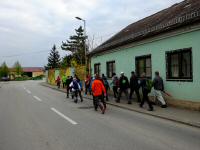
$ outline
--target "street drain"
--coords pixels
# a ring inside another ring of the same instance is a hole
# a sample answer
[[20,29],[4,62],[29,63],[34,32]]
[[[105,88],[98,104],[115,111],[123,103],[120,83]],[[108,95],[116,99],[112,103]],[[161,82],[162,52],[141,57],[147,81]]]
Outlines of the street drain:
[[91,109],[95,107],[92,106],[82,106],[77,108],[81,109]]

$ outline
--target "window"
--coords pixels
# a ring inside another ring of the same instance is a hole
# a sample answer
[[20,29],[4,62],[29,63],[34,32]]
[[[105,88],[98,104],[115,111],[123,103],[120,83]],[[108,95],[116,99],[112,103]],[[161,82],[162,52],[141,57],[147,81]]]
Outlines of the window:
[[108,78],[112,78],[112,74],[115,73],[115,61],[109,61],[111,62],[107,62],[107,76]]
[[142,73],[145,73],[146,75],[146,77],[151,78],[152,71],[151,64],[151,55],[144,55],[146,56],[142,56],[136,57],[136,72],[139,78],[140,76],[141,78]]
[[99,62],[98,64],[94,64],[94,74],[96,74],[100,75],[101,72],[100,67],[101,66]]
[[172,79],[174,80],[178,79],[179,80],[181,79],[192,80],[192,49],[190,48],[186,48],[188,49],[183,49],[167,52],[166,51],[166,56],[167,74],[167,78],[168,80]]

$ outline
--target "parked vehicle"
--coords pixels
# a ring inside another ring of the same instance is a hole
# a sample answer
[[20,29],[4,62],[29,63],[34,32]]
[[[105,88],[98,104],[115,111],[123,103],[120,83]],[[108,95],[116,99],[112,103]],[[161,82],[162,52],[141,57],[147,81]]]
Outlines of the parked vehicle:
[[2,76],[1,81],[8,81],[11,80],[7,77],[3,77]]

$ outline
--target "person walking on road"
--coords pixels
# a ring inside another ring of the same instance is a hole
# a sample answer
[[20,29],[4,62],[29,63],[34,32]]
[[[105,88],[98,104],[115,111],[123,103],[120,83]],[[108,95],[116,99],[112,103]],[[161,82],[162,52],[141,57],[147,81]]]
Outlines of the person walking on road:
[[149,102],[148,93],[150,92],[147,85],[147,80],[145,76],[145,73],[143,73],[142,76],[142,78],[140,82],[140,87],[141,85],[142,89],[143,98],[140,104],[141,109],[142,108],[146,100],[147,104],[148,102],[149,108],[148,110],[150,111],[153,111],[153,107],[150,101]]
[[90,86],[91,82],[91,78],[90,75],[88,75],[86,76],[85,85],[85,94],[86,96],[89,91],[90,94],[91,96],[91,90]]
[[118,98],[116,102],[119,103],[120,103],[121,94],[124,93],[128,101],[129,98],[128,95],[129,82],[128,79],[124,74],[125,73],[121,72],[121,76],[119,80],[119,93]]
[[[105,89],[106,89],[106,93],[108,93],[108,89],[109,91],[110,87],[106,77],[103,73],[102,76],[102,78]],[[106,96],[106,101],[110,100],[108,98],[108,94]]]
[[112,77],[112,81],[110,85],[112,85],[113,89],[114,98],[117,99],[118,97],[118,92],[119,84],[119,80],[115,72],[114,74],[113,72]]
[[66,84],[66,82],[67,78],[65,74],[64,76],[63,74],[62,79],[63,88],[65,88]]
[[160,76],[158,71],[155,72],[155,77],[153,81],[154,90],[155,100],[157,97],[157,100],[161,102],[161,106],[162,108],[166,108],[167,106],[165,101],[162,95],[162,92],[164,92],[164,87],[163,80]]
[[130,89],[129,102],[127,103],[131,104],[132,102],[131,103],[132,95],[135,91],[137,98],[137,102],[141,102],[139,91],[139,87],[141,87],[139,85],[137,76],[136,76],[134,71],[131,72],[130,83]]
[[67,95],[66,98],[69,98],[70,86],[70,84],[73,80],[73,78],[69,76],[68,75],[66,82],[66,91]]
[[95,79],[92,84],[92,89],[94,104],[94,108],[96,112],[99,106],[102,112],[102,114],[104,114],[106,109],[106,102],[104,100],[104,96],[106,96],[107,92],[106,94],[106,90],[98,74],[96,74],[95,77]]
[[60,88],[61,80],[59,75],[56,80],[57,87]]
[[80,97],[81,102],[83,102],[83,99],[81,93],[81,88],[76,78],[73,78],[73,80],[70,84],[70,86],[72,89],[73,94],[72,98],[74,98],[75,96],[75,98],[74,102],[77,103],[78,101],[78,94]]

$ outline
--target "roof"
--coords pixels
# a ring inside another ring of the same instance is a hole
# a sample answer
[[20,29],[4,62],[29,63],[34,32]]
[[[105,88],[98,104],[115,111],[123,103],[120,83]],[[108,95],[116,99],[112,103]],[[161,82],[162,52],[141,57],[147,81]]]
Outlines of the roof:
[[23,72],[39,72],[44,71],[44,68],[40,67],[23,67]]
[[99,46],[89,53],[89,55],[91,55],[102,52],[121,46],[150,37],[172,30],[197,22],[200,22],[200,0],[185,0],[185,1],[175,4],[172,6],[157,13],[138,21],[129,25],[112,37]]

